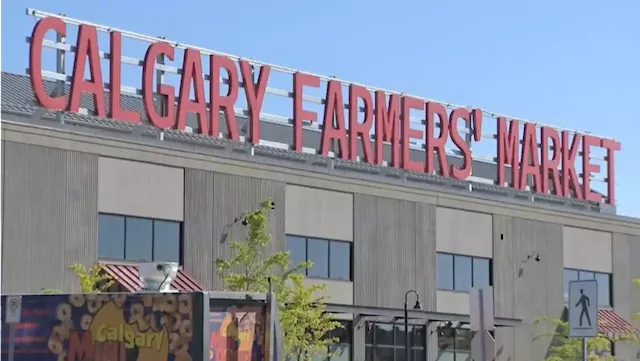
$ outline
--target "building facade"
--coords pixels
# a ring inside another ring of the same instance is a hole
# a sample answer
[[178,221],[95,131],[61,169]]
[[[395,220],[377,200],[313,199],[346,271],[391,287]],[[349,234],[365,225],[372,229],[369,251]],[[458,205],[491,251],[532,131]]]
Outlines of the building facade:
[[[541,360],[548,350],[550,338],[533,339],[552,326],[534,324],[534,319],[563,317],[569,280],[597,278],[601,318],[631,321],[631,314],[640,311],[640,288],[632,286],[632,279],[640,277],[640,220],[616,215],[611,206],[589,203],[532,201],[531,192],[478,191],[482,182],[423,182],[376,172],[323,157],[242,142],[215,139],[177,130],[162,130],[98,116],[91,95],[82,94],[79,112],[55,112],[39,106],[28,76],[2,72],[2,293],[32,293],[48,287],[78,292],[74,276],[66,267],[73,263],[134,264],[139,261],[177,261],[183,266],[184,272],[204,289],[215,289],[221,286],[213,262],[228,255],[228,240],[244,238],[246,231],[235,219],[268,197],[276,204],[269,218],[272,251],[290,250],[294,261],[311,260],[313,265],[306,273],[308,283],[327,283],[328,308],[349,325],[340,335],[345,352],[335,359],[362,361],[399,361],[405,359],[402,311],[406,291],[414,290],[419,294],[422,310],[411,311],[411,360],[466,360],[470,353],[469,292],[472,287],[493,286],[497,360]],[[260,138],[291,144],[291,126],[264,121]],[[616,344],[615,355],[624,360],[633,360],[639,347]],[[473,160],[474,177],[485,172],[492,178],[498,166]],[[122,104],[128,109],[142,109],[141,97],[122,95]],[[321,141],[319,133],[304,128],[305,146],[316,147]],[[59,89],[56,80],[44,80],[44,87],[52,94]],[[249,117],[236,116],[239,128],[249,123]],[[197,129],[197,121],[189,115],[186,123]],[[70,95],[69,83],[63,86],[64,93]],[[449,155],[450,163],[461,162]]]

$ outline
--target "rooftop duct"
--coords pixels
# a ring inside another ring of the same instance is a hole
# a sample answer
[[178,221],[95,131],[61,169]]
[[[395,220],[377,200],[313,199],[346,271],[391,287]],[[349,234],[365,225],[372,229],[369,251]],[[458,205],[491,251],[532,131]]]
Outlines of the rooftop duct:
[[140,280],[143,284],[142,290],[143,292],[147,291],[168,293],[169,292],[177,292],[176,290],[172,290],[170,287],[172,281],[176,276],[178,269],[178,263],[172,262],[149,262],[147,263],[140,263],[138,267]]

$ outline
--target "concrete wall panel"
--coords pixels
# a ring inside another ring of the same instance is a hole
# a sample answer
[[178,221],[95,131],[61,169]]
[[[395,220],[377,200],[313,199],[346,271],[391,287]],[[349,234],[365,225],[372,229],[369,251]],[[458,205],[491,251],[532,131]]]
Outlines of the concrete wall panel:
[[469,293],[463,292],[437,290],[437,312],[447,313],[464,314],[469,314],[470,310],[469,308],[470,304],[470,297]]
[[488,258],[493,258],[492,229],[492,216],[488,214],[467,211],[449,208],[437,207],[436,212],[436,245],[438,252],[443,252]]
[[[501,359],[532,360],[539,360],[545,356],[550,340],[546,337],[533,342],[534,337],[550,328],[546,325],[534,326],[533,320],[539,317],[558,318],[562,315],[563,301],[562,227],[560,225],[533,221],[510,217],[494,217],[494,278],[496,313],[499,316],[509,317],[512,311],[514,317],[523,319],[523,325],[516,330],[513,349],[508,345],[510,338],[508,332],[497,334],[497,342],[505,347]],[[532,259],[526,261],[527,255],[540,254],[540,263]]]
[[304,281],[305,286],[324,284],[328,287],[324,290],[318,291],[315,295],[315,297],[326,296],[326,303],[330,303],[346,305],[353,305],[353,282],[337,280],[316,279],[306,278]]
[[184,169],[113,158],[99,157],[99,182],[98,207],[100,212],[170,220],[182,221],[184,216]]
[[351,194],[294,185],[286,185],[286,209],[285,228],[287,234],[349,241],[353,241],[353,195]]
[[611,233],[565,226],[563,229],[564,253],[564,264],[566,268],[582,269],[600,272],[611,273],[613,269],[612,242],[612,237]]
[[3,216],[2,293],[38,292],[43,288],[58,289],[69,292],[79,292],[79,285],[75,275],[67,267],[74,262],[89,266],[97,260],[97,208],[98,156],[88,154],[6,141],[3,151]]

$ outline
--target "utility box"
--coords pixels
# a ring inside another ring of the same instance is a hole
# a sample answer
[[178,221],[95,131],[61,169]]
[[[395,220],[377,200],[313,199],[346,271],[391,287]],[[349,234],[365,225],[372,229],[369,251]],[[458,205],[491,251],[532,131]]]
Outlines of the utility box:
[[2,318],[2,361],[9,361],[11,349],[13,361],[189,361],[193,360],[214,361],[279,361],[283,359],[280,346],[281,340],[276,301],[271,294],[258,294],[226,292],[182,292],[170,293],[143,292],[139,293],[127,293],[24,295],[20,297],[19,319],[16,323],[16,315],[7,312],[7,297],[11,299],[13,308],[17,298],[5,295],[1,296]]

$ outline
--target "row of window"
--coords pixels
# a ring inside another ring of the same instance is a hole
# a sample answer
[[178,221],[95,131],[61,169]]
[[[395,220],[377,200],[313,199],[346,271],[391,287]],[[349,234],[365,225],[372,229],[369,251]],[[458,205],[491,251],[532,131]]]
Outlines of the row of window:
[[[426,344],[427,340],[426,329],[425,325],[409,325],[407,333],[403,324],[397,324],[374,322],[366,322],[367,330],[365,336],[365,361],[426,361]],[[409,340],[409,356],[406,360],[406,339],[408,333]]]
[[98,255],[99,259],[116,260],[124,260],[138,262],[163,261],[180,263],[181,248],[181,223],[179,222],[136,217],[108,214],[98,214]]
[[[181,222],[108,214],[98,214],[98,255],[100,259],[111,260],[124,260],[136,262],[159,261],[181,262]],[[286,241],[287,248],[290,252],[292,265],[311,260],[312,266],[300,271],[308,277],[347,280],[353,280],[352,261],[352,242],[288,235]],[[467,292],[472,288],[492,285],[493,273],[491,259],[443,253],[437,253],[437,289]],[[568,297],[568,286],[570,281],[577,280],[596,279],[598,284],[598,306],[611,307],[611,274],[571,269],[564,269],[564,287],[565,303]]]
[[303,262],[309,261],[312,263],[311,267],[301,269],[302,273],[309,277],[345,280],[352,280],[352,243],[348,242],[315,238],[288,235],[286,239],[286,246],[290,254],[291,265],[295,266]]
[[468,292],[474,287],[483,287],[492,285],[492,262],[490,259],[451,254],[441,253],[437,253],[437,281],[438,289]]
[[572,269],[564,269],[564,295],[565,303],[568,302],[569,282],[577,280],[590,280],[594,279],[597,281],[598,303],[599,306],[608,307],[612,306],[611,299],[612,299],[611,278],[611,274]]

